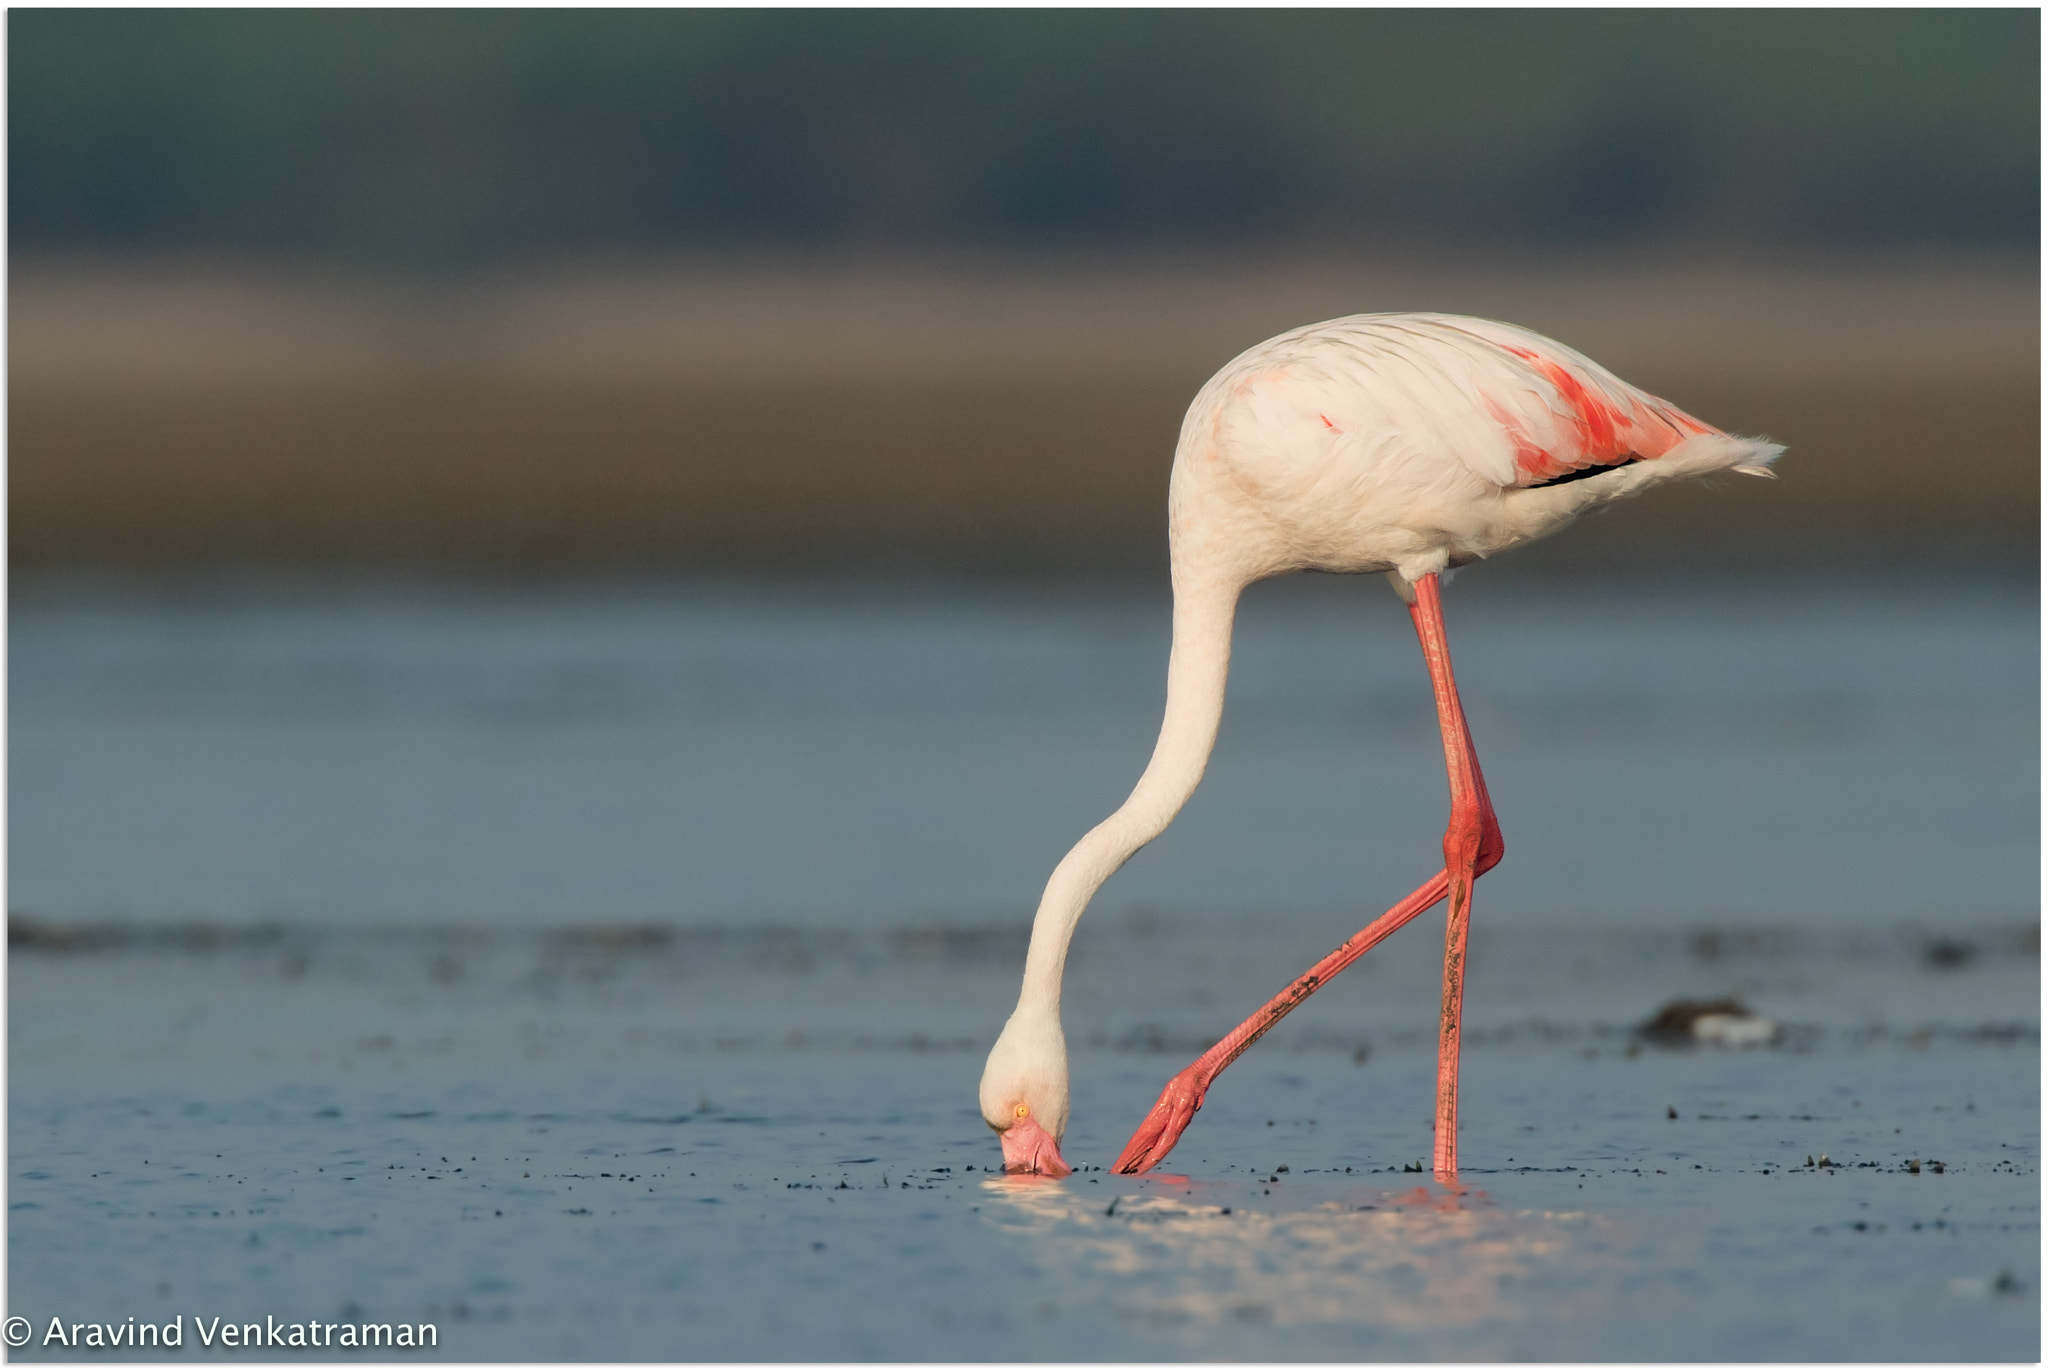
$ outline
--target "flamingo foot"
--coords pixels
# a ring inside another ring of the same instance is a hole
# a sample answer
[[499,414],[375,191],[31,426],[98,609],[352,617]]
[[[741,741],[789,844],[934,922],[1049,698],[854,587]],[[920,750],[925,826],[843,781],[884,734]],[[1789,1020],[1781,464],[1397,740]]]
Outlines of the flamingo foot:
[[1172,1078],[1118,1159],[1113,1172],[1121,1174],[1141,1174],[1153,1168],[1169,1154],[1201,1105],[1211,1078],[1202,1061],[1197,1061]]

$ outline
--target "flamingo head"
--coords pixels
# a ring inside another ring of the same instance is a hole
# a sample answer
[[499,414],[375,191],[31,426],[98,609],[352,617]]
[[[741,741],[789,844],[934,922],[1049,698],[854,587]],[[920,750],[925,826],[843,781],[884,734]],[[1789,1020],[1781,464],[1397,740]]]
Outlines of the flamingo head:
[[980,1086],[982,1117],[1001,1139],[1005,1171],[1061,1177],[1072,1173],[1057,1147],[1068,1120],[1069,1100],[1067,1058],[1063,1033],[1056,1014],[1043,1014],[1020,1007],[1007,1023],[990,1054]]

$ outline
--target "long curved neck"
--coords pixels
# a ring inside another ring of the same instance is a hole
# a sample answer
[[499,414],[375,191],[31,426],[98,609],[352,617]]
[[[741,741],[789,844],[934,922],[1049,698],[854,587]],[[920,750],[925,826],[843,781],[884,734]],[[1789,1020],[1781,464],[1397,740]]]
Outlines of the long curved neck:
[[1065,959],[1074,930],[1093,895],[1131,856],[1165,830],[1198,786],[1213,748],[1224,706],[1234,613],[1242,584],[1206,577],[1188,584],[1176,579],[1172,645],[1164,720],[1151,760],[1125,803],[1088,833],[1063,857],[1047,883],[1034,922],[1019,1004],[1057,1013]]

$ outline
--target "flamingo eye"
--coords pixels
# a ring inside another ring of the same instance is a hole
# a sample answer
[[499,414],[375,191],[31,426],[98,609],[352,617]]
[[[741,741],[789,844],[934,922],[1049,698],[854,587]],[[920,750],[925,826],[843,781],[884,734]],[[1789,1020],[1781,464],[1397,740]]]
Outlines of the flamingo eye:
[[1020,1103],[1015,1107],[1015,1116],[1020,1119],[1027,1117],[1029,1112],[1028,1105]]

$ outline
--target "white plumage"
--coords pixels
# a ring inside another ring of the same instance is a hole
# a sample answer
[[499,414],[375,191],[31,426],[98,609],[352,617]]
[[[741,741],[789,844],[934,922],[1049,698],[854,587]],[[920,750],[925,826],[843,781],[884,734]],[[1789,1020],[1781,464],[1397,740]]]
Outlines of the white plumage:
[[[1730,437],[1622,381],[1580,354],[1515,325],[1434,314],[1359,315],[1297,329],[1260,344],[1226,365],[1197,395],[1184,422],[1174,468],[1175,534],[1182,534],[1181,501],[1192,501],[1189,518],[1225,520],[1237,555],[1268,575],[1288,570],[1400,571],[1408,582],[1554,532],[1587,508],[1671,480],[1728,468],[1763,474],[1782,449],[1773,443]],[[1585,481],[1546,484],[1588,467],[1613,468]]]
[[[1731,471],[1764,476],[1783,448],[1761,439],[1733,437],[1628,384],[1573,350],[1514,325],[1456,316],[1410,313],[1359,315],[1296,329],[1254,347],[1224,366],[1197,394],[1182,425],[1168,496],[1175,613],[1165,721],[1152,758],[1129,799],[1066,854],[1049,880],[1035,919],[1019,1003],[991,1053],[980,1088],[983,1117],[1002,1135],[1008,1167],[1066,1174],[1056,1148],[1068,1117],[1068,1067],[1058,1012],[1064,957],[1076,924],[1099,885],[1170,822],[1200,781],[1221,718],[1235,605],[1246,584],[1288,571],[1384,572],[1413,607],[1428,653],[1436,582],[1418,605],[1417,586],[1442,572],[1559,530],[1585,510],[1671,480]],[[1198,1081],[1172,1109],[1173,1084],[1155,1111],[1160,1137],[1126,1152],[1132,1168],[1147,1168],[1170,1148],[1214,1073],[1334,971],[1327,970],[1250,1021],[1182,1075]],[[1449,682],[1448,654],[1442,651],[1440,693],[1454,797],[1454,828],[1475,852],[1479,825],[1493,820]],[[1466,861],[1461,875],[1448,856],[1445,877],[1455,923],[1471,882],[1492,860]],[[1450,1118],[1455,1123],[1455,1024],[1445,1031]],[[1446,983],[1446,1021],[1454,1020],[1462,989],[1462,932],[1457,933],[1457,993]],[[1455,1170],[1455,1126],[1447,1153],[1439,1136],[1438,1171]],[[1397,906],[1403,923],[1429,904]]]

